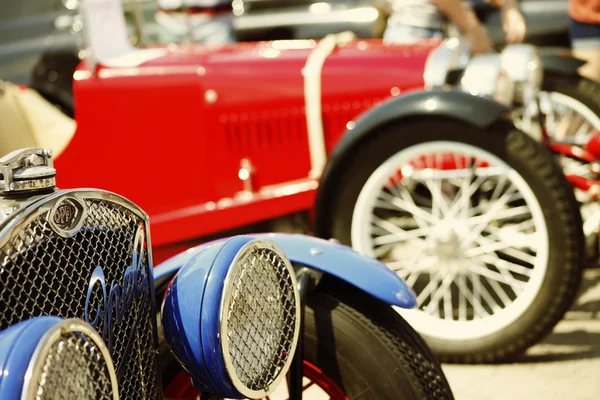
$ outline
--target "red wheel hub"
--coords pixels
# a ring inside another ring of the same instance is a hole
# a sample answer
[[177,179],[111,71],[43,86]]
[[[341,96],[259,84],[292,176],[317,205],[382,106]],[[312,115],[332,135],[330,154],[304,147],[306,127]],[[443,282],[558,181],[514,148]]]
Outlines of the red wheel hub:
[[[316,385],[329,396],[329,400],[348,400],[348,398],[332,379],[322,372],[319,368],[304,360],[304,378],[310,381],[304,385],[303,390],[305,391]],[[200,393],[192,384],[189,375],[183,371],[172,381],[163,393],[165,398],[181,400],[198,400]],[[269,400],[268,396],[265,400]]]

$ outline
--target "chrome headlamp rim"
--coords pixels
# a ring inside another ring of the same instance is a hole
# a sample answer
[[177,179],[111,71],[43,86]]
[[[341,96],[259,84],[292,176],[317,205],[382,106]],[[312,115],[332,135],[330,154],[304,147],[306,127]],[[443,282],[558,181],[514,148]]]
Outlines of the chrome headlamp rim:
[[[300,329],[301,310],[299,292],[294,270],[291,263],[283,251],[278,245],[271,241],[266,239],[254,239],[243,246],[238,252],[231,263],[232,267],[228,271],[224,281],[222,295],[220,301],[219,326],[219,339],[225,368],[234,387],[244,396],[250,398],[261,398],[267,396],[282,383],[291,365],[297,346]],[[254,390],[246,386],[238,376],[230,352],[230,346],[227,333],[229,326],[229,321],[225,314],[228,310],[231,303],[233,287],[232,281],[236,275],[236,273],[243,260],[256,250],[269,250],[274,252],[281,260],[287,272],[289,273],[292,283],[295,305],[295,325],[289,355],[286,360],[275,379],[267,386],[263,389],[259,390]]]
[[512,80],[514,81],[517,88],[515,95],[515,101],[521,104],[526,104],[534,100],[541,90],[543,78],[543,68],[537,47],[530,44],[512,44],[505,47],[501,54],[502,65]]
[[432,50],[428,56],[425,65],[423,76],[425,89],[430,90],[443,87],[447,84],[447,75],[450,70],[465,67],[468,63],[470,53],[468,41],[457,38],[449,38],[442,41],[439,46]]
[[494,53],[475,55],[469,62],[460,81],[460,86],[462,90],[476,96],[489,97],[499,102],[508,106],[512,105],[514,98],[514,88],[515,84],[508,73],[503,69],[501,55]]
[[119,400],[119,393],[115,367],[107,347],[97,331],[83,321],[72,318],[57,323],[46,332],[39,341],[33,353],[24,378],[24,382],[21,400],[35,400],[37,393],[37,382],[39,382],[47,357],[51,350],[53,345],[63,334],[78,332],[82,333],[90,339],[100,352],[101,357],[105,361],[108,372],[113,394],[113,400]]

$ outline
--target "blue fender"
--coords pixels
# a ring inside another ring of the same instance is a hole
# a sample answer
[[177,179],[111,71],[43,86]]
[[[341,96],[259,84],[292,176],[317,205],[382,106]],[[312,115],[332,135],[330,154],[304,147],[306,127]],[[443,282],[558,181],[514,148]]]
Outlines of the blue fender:
[[[332,275],[389,304],[404,308],[414,308],[416,301],[414,293],[406,283],[379,261],[359,254],[347,246],[305,235],[278,233],[264,233],[260,234],[244,235],[255,238],[271,240],[281,248],[292,263],[301,264],[313,269]],[[165,261],[154,269],[154,276],[155,282],[163,282],[171,279],[174,274],[191,259],[211,246],[223,245],[230,238],[224,238],[194,247]]]

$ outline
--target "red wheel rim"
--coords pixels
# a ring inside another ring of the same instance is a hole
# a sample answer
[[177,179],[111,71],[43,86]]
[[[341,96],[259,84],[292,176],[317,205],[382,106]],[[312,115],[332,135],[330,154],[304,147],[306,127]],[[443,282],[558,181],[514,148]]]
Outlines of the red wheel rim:
[[[312,390],[315,385],[331,400],[348,400],[348,398],[332,379],[322,372],[319,368],[304,360],[304,381],[308,380],[303,387],[303,391]],[[183,371],[171,382],[163,394],[165,398],[181,400],[197,400],[200,393],[192,384],[189,375]],[[264,400],[275,400],[267,396]]]

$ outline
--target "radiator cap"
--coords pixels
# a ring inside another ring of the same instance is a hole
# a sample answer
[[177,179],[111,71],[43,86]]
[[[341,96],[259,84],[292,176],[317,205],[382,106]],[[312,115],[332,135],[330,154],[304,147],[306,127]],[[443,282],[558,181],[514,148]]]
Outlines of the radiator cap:
[[28,193],[43,190],[54,189],[56,185],[56,171],[53,165],[52,154],[52,150],[48,148],[26,148],[11,152],[0,159],[0,193],[5,194],[13,194]]

